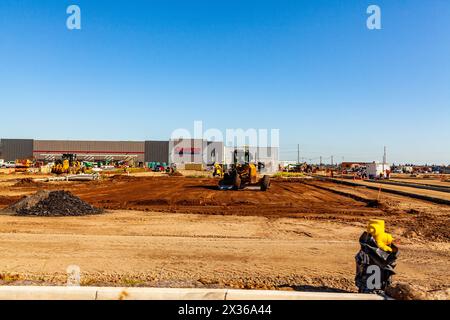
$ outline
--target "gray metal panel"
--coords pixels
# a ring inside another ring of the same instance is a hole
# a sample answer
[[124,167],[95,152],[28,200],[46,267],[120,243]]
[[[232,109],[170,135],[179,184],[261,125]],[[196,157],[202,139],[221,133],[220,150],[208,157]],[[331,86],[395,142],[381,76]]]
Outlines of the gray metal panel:
[[169,163],[169,141],[145,141],[145,162],[162,162]]
[[218,142],[208,141],[207,144],[207,149],[204,151],[207,152],[207,164],[211,164],[215,162],[219,163],[223,163],[224,160],[223,155],[224,147],[223,142]]
[[17,159],[31,159],[33,156],[33,139],[0,139],[0,158],[6,161],[14,161]]
[[181,138],[179,139],[173,139],[169,141],[169,155],[170,161],[177,164],[194,163],[198,163],[200,164],[204,162],[203,155],[203,151],[206,149],[207,143],[205,140],[199,139],[187,139]]
[[257,149],[257,153],[256,155],[257,159],[261,159],[270,158],[276,160],[280,159],[279,158],[279,148],[277,147],[258,147]]
[[[81,141],[59,140],[34,140],[34,153],[37,158],[42,157],[43,154],[54,153],[95,154],[106,155],[123,155],[124,158],[127,155],[133,154],[137,155],[137,162],[144,162],[145,147],[144,142],[136,141]],[[120,158],[119,156],[114,158]]]

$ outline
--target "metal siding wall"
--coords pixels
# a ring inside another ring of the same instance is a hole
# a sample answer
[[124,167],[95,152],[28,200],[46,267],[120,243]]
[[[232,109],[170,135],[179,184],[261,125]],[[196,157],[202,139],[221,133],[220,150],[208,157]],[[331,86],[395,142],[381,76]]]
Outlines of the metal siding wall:
[[145,141],[145,162],[162,162],[169,163],[169,141]]
[[[199,139],[181,139],[169,140],[169,155],[170,161],[177,164],[194,163],[203,163],[203,150],[205,150],[207,143],[205,140]],[[179,149],[199,149],[199,153],[178,152]]]
[[137,162],[144,162],[144,155],[145,149],[144,142],[124,141],[80,141],[58,140],[34,140],[34,150],[35,154],[40,154],[48,152],[65,151],[61,153],[65,153],[100,152],[107,152],[111,154],[115,152],[123,153],[124,152],[131,153],[135,152],[138,153]]
[[[223,142],[207,142],[207,147],[206,152],[208,153],[207,156],[207,162],[208,164],[212,164],[213,162],[222,163],[224,162],[223,153],[224,151]],[[212,155],[214,149],[215,159],[212,156]]]
[[33,139],[1,139],[2,153],[0,157],[6,161],[14,161],[17,159],[25,159],[33,157]]

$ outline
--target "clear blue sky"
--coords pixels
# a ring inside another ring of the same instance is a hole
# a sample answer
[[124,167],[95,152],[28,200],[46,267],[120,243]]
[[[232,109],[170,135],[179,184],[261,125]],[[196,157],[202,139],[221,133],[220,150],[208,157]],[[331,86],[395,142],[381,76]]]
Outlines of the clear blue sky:
[[[389,162],[450,163],[450,0],[310,0],[306,1],[188,0],[132,1],[66,0],[0,0],[0,138],[141,140],[146,139],[167,139],[175,128],[193,129],[193,120],[202,120],[207,128],[280,128],[282,159],[297,159],[296,145],[300,144],[302,157],[310,158],[335,156],[335,160],[381,160],[383,145],[387,145]],[[66,28],[66,8],[71,4],[80,5],[82,17],[82,30],[70,31]],[[382,11],[382,30],[371,31],[366,28],[368,4],[378,4]]]

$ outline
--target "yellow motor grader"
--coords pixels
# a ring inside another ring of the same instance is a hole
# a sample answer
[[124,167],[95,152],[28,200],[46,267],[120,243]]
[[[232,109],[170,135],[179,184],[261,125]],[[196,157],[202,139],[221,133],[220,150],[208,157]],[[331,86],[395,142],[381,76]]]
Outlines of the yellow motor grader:
[[219,182],[219,190],[239,190],[251,187],[258,187],[262,191],[266,191],[270,186],[270,178],[269,174],[262,177],[258,175],[256,164],[250,162],[250,154],[248,149],[242,150],[234,150],[233,163],[228,171],[223,174],[223,178]]

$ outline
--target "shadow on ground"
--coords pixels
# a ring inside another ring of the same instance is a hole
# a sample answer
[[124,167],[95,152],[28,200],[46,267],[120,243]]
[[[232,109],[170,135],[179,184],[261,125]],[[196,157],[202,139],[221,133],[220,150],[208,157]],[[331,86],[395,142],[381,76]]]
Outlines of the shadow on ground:
[[323,286],[300,285],[299,285],[282,285],[277,287],[280,289],[285,288],[291,288],[296,291],[309,292],[323,292],[344,293],[353,293],[353,292],[345,290]]

